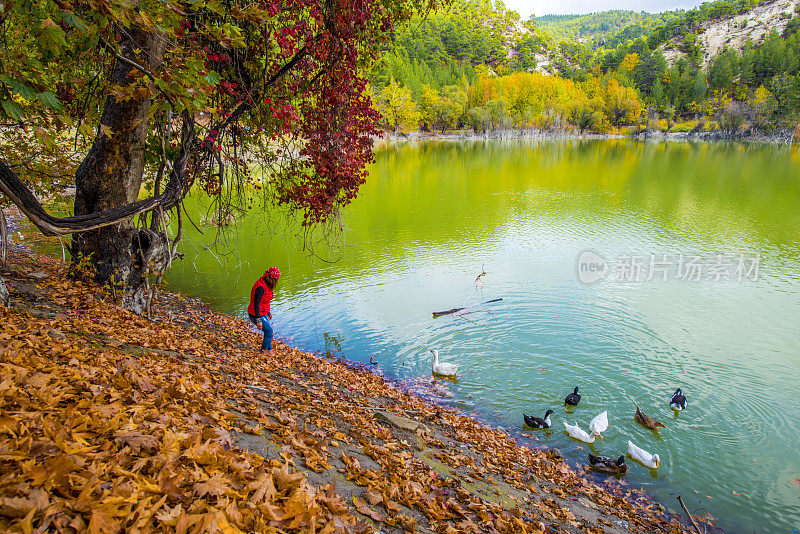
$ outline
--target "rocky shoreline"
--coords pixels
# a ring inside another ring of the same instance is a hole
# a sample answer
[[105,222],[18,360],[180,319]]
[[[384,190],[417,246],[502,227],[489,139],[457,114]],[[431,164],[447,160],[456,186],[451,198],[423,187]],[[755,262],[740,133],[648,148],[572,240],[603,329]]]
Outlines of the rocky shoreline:
[[771,134],[764,134],[748,131],[730,134],[720,130],[689,132],[664,132],[657,130],[628,134],[576,133],[568,131],[561,131],[530,129],[507,129],[481,133],[470,130],[461,130],[443,133],[422,132],[418,131],[403,133],[384,132],[380,137],[375,138],[376,144],[399,142],[454,141],[523,140],[591,140],[624,139],[663,141],[735,142],[750,142],[766,144],[791,145],[800,142],[800,130],[785,129]]

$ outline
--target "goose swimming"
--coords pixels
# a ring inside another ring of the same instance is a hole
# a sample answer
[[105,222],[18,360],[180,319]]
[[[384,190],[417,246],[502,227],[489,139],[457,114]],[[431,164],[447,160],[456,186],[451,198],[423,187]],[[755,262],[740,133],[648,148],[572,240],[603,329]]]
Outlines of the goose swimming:
[[450,363],[439,362],[438,357],[438,350],[430,350],[434,357],[432,365],[432,370],[433,374],[444,376],[455,376],[458,369],[458,365]]

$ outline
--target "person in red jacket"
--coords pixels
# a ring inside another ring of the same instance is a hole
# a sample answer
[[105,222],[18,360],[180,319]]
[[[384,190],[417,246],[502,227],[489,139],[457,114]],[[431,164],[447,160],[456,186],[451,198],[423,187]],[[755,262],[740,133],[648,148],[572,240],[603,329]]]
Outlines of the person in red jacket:
[[258,327],[263,332],[263,339],[261,351],[268,351],[272,355],[272,345],[273,329],[270,323],[272,316],[270,309],[270,302],[273,298],[273,292],[278,280],[280,276],[280,270],[276,267],[270,267],[255,283],[251,291],[251,297],[248,312],[250,321]]

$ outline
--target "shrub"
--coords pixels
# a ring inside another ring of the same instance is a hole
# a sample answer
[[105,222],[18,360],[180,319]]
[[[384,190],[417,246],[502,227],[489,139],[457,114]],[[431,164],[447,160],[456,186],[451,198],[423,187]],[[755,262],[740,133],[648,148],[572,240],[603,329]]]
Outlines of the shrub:
[[676,133],[686,133],[694,129],[697,125],[697,121],[693,120],[688,120],[690,121],[678,122],[674,124],[670,131]]

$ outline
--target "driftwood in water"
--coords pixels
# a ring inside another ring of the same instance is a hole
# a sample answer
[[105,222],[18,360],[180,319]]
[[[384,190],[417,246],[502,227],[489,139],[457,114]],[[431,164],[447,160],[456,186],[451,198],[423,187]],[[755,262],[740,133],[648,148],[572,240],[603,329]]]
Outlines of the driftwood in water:
[[[452,314],[476,306],[474,305],[472,306],[456,308],[448,310],[437,312],[433,312],[432,314],[434,318],[440,317],[440,316]],[[501,298],[496,298],[498,299],[493,299],[480,304],[487,304],[496,302],[504,300]]]
[[699,527],[690,513],[684,503],[680,495],[677,498],[679,503],[684,511],[687,515],[694,529],[697,534],[702,534]]

